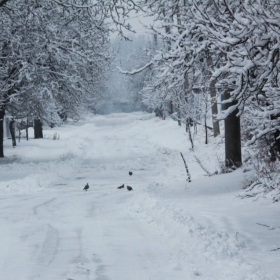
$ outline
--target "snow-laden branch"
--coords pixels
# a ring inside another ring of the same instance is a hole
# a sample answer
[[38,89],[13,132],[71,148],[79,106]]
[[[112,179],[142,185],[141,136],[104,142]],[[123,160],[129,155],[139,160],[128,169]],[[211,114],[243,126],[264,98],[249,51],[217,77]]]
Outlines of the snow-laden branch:
[[[102,23],[102,15],[93,18],[88,9],[80,9],[77,17],[78,7],[63,7],[58,8],[58,4],[53,1],[42,1],[39,8],[33,0],[28,5],[23,1],[9,1],[6,5],[14,12],[7,14],[5,9],[0,9],[0,18],[3,19],[1,28],[0,41],[4,43],[1,49],[0,76],[5,78],[0,80],[0,104],[4,105],[8,113],[11,107],[14,115],[22,115],[31,112],[50,123],[55,123],[60,120],[56,112],[67,112],[68,116],[77,116],[82,107],[94,106],[100,99],[105,80],[104,74],[112,60],[108,47],[108,27]],[[80,2],[71,0],[64,3],[78,4]]]
[[133,75],[141,72],[149,67],[155,63],[152,62],[150,62],[148,63],[142,67],[137,69],[131,70],[133,71],[128,71],[124,70],[120,67],[117,67],[117,69],[118,69],[120,73],[129,75]]
[[83,8],[91,8],[95,6],[97,5],[94,3],[88,5],[84,4],[80,5],[74,3],[74,1],[71,1],[69,4],[64,1],[52,0],[54,2],[62,6],[66,7],[70,8],[68,7]]

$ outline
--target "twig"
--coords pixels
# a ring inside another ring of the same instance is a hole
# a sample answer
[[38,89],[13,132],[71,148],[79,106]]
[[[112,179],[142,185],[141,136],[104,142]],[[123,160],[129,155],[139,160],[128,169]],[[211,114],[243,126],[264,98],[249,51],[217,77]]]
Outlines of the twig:
[[276,248],[276,249],[269,250],[271,251],[275,251],[280,250],[280,248]]
[[270,228],[270,226],[263,224],[257,223],[255,224],[259,225]]
[[253,182],[249,189],[246,190],[246,192],[249,192],[254,189],[257,185],[261,184],[261,181],[260,183],[257,179],[257,181]]
[[191,182],[191,175],[190,175],[188,167],[182,153],[180,152],[182,158],[184,162],[185,167],[188,178],[187,177],[188,182]]
[[206,173],[209,177],[217,174],[217,172],[210,173],[202,164],[198,157],[197,158],[194,154],[194,159],[195,157],[196,161],[200,166]]

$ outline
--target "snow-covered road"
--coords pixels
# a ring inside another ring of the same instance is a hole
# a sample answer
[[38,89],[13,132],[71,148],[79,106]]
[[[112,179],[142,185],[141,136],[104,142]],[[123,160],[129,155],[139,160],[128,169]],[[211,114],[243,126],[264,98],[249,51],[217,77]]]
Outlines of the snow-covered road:
[[[83,121],[60,128],[46,131],[46,139],[23,141],[14,150],[6,140],[6,157],[0,167],[0,280],[66,279],[71,280],[93,279],[100,280],[165,280],[211,279],[215,280],[232,279],[279,279],[280,270],[277,266],[280,260],[280,251],[270,252],[278,244],[280,229],[278,205],[239,200],[236,196],[242,187],[240,181],[244,179],[242,171],[206,178],[202,175],[203,171],[189,154],[187,138],[183,129],[178,127],[172,120],[161,121],[149,114],[134,113],[90,117]],[[184,152],[191,171],[193,182],[187,185],[184,167],[179,151]],[[276,227],[271,231],[255,223],[272,223]],[[133,186],[133,191],[116,188],[122,184]],[[60,140],[52,141],[52,134],[59,132]],[[198,156],[208,158],[203,147]],[[90,187],[88,191],[82,191],[87,182]],[[129,171],[133,172],[132,176],[127,175]]]
[[128,217],[121,208],[121,202],[132,195],[125,192],[115,194],[107,188],[98,190],[97,187],[92,186],[90,191],[83,193],[79,187],[75,190],[60,190],[30,195],[20,195],[10,199],[2,200],[1,217],[1,228],[6,230],[1,231],[1,248],[4,247],[6,252],[1,252],[2,259],[1,274],[0,279],[145,279],[149,279],[148,275],[153,279],[164,279],[164,273],[160,271],[164,264],[163,260],[168,252],[149,232],[145,232],[138,227],[134,220]]

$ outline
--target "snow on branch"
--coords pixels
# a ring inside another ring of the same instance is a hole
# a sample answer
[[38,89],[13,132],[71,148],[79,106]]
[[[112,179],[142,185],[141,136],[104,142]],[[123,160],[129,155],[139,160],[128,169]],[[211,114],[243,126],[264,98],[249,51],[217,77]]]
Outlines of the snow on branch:
[[88,5],[84,4],[80,5],[76,4],[72,1],[71,0],[70,4],[60,1],[55,0],[51,0],[54,2],[65,7],[69,7],[82,8],[91,8],[97,5],[95,4],[90,4]]
[[117,67],[117,68],[120,72],[120,73],[129,75],[133,75],[141,72],[152,65],[153,65],[153,62],[150,62],[148,63],[142,67],[137,69],[131,70],[133,71],[128,71],[124,70],[120,67]]
[[[236,111],[237,107],[238,109],[239,104],[236,104],[231,106],[227,109],[222,111],[216,115],[216,120],[224,120],[235,111]],[[230,103],[225,101],[223,102],[221,103],[223,104]]]

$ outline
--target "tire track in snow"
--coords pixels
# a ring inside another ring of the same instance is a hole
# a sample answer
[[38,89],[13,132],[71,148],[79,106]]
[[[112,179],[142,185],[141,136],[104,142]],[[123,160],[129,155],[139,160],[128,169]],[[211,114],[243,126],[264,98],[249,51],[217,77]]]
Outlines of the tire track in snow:
[[45,237],[43,242],[41,248],[39,255],[36,257],[36,261],[33,266],[32,271],[32,275],[30,279],[47,279],[46,276],[48,272],[49,268],[54,261],[56,257],[58,252],[58,248],[59,240],[58,230],[50,224],[47,224],[47,228],[45,233]]
[[43,243],[40,255],[38,258],[38,260],[39,264],[43,264],[46,268],[47,267],[51,264],[55,257],[57,252],[58,252],[58,242],[59,244],[58,230],[51,225],[49,223],[48,226],[45,239]]
[[52,198],[52,199],[46,201],[41,204],[37,205],[38,206],[33,207],[33,212],[35,215],[39,212],[36,210],[39,210],[37,209],[43,206],[46,206],[56,200],[56,198]]

